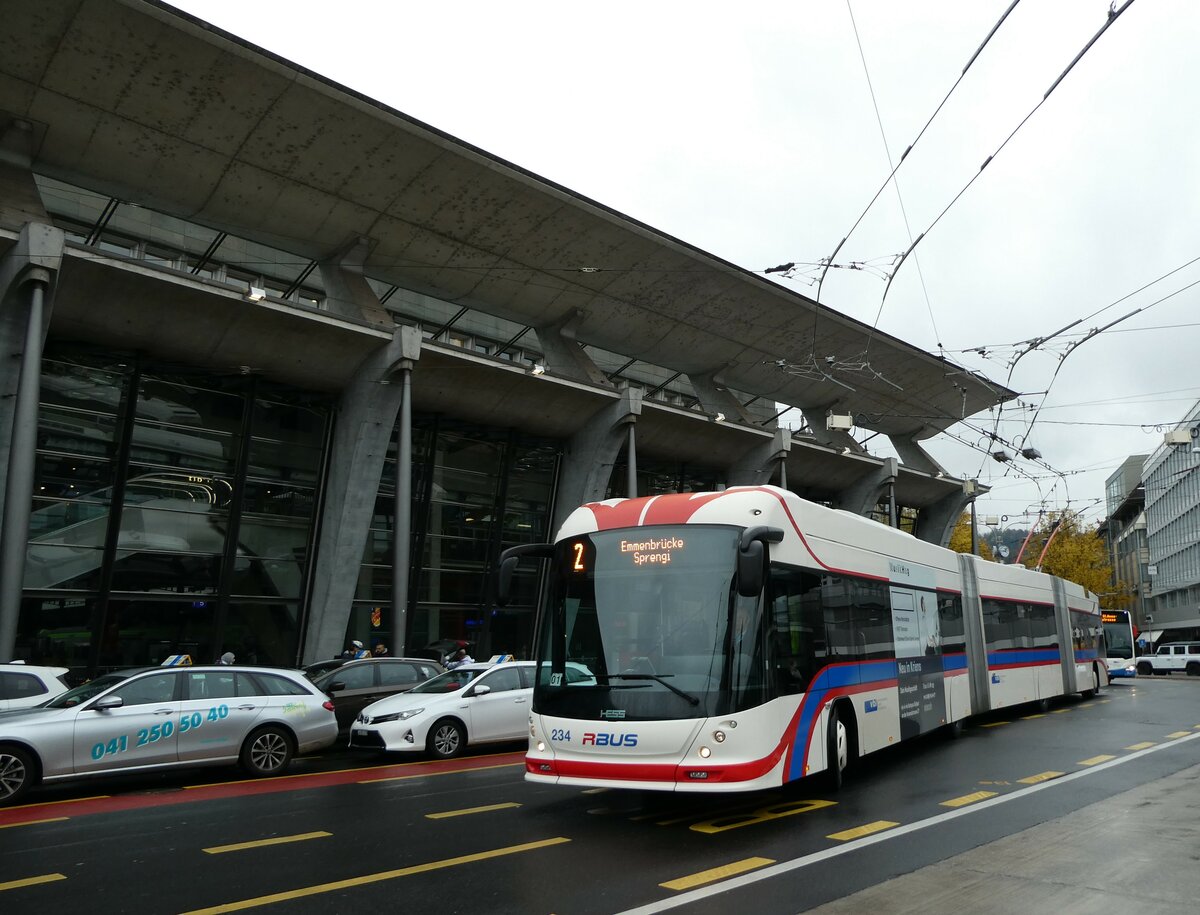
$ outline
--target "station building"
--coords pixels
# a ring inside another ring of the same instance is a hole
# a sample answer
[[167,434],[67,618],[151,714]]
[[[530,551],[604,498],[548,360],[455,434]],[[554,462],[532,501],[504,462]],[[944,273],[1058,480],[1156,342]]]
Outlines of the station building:
[[[528,656],[543,581],[526,569],[509,606],[495,607],[493,573],[502,548],[552,538],[557,523],[580,502],[770,482],[822,503],[904,526],[919,538],[944,544],[971,495],[920,444],[966,417],[1015,396],[997,384],[837,312],[166,6],[147,0],[8,0],[0,40],[0,342],[7,357],[0,366],[0,654],[91,671],[187,654],[204,663],[231,649],[240,660],[289,666],[334,655],[351,638],[385,642],[394,655],[444,637],[471,640],[477,656],[503,651]],[[848,433],[846,416],[858,430],[888,439],[897,457],[874,457]],[[786,410],[806,420],[799,432],[779,425]]]

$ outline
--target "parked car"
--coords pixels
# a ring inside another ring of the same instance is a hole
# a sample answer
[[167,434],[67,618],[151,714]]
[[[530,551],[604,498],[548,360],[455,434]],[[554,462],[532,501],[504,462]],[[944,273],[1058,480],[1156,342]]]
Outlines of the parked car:
[[461,649],[470,654],[472,647],[472,643],[468,641],[459,639],[446,638],[434,641],[422,648],[412,652],[413,656],[435,660],[443,667],[447,667],[451,658]]
[[1183,672],[1191,676],[1200,676],[1200,643],[1169,643],[1158,646],[1153,655],[1145,655],[1138,658],[1137,669],[1139,674],[1165,675],[1175,672]]
[[69,668],[26,665],[22,663],[0,664],[0,712],[31,707],[47,701],[69,690],[66,678]]
[[322,675],[347,663],[348,658],[338,657],[334,658],[315,662],[304,667],[302,672],[311,680],[315,680]]
[[16,801],[37,783],[113,773],[239,762],[253,776],[281,775],[295,754],[322,749],[336,741],[337,729],[333,703],[298,671],[243,667],[215,666],[175,668],[144,668],[107,674],[65,692],[37,708],[0,713],[0,805]]
[[368,705],[393,694],[406,692],[443,671],[443,666],[431,660],[419,658],[380,658],[350,661],[315,678],[313,684],[329,695],[333,701],[340,734],[345,734],[361,710]]
[[469,745],[491,742],[514,741],[527,737],[535,667],[534,661],[513,661],[491,665],[482,663],[464,665],[445,672],[401,695],[393,696],[368,705],[358,716],[350,732],[349,746],[397,752],[427,752],[435,758],[447,759],[457,756]]

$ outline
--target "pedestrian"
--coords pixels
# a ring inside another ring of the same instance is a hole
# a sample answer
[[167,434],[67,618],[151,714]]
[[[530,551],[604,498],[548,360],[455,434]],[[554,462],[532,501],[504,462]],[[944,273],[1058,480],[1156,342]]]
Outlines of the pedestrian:
[[234,653],[230,651],[225,651],[221,656],[217,663],[223,666],[229,666],[234,665],[236,659]]
[[358,640],[352,640],[349,647],[341,654],[343,658],[349,660],[355,660],[370,657],[370,653],[365,649],[362,641]]
[[452,669],[468,663],[473,663],[474,659],[469,655],[464,647],[460,647],[449,660],[446,665],[448,669]]
[[388,651],[386,646],[381,640],[374,645],[373,652],[374,657],[384,657],[388,655]]

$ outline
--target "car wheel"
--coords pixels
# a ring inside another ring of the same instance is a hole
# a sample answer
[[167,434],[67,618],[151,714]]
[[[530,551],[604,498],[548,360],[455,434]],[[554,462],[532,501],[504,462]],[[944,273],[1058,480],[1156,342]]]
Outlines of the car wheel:
[[851,762],[851,753],[848,730],[835,705],[830,710],[827,735],[827,751],[828,779],[831,790],[838,791],[843,787],[846,772]]
[[281,728],[273,726],[257,729],[248,737],[243,746],[240,759],[242,767],[252,776],[263,777],[278,775],[284,772],[289,765],[293,754],[292,742],[289,734]]
[[13,746],[0,747],[0,806],[14,802],[25,794],[33,784],[36,778],[36,772],[32,757],[27,750]]
[[450,719],[442,719],[434,724],[429,733],[427,740],[427,748],[430,755],[439,759],[449,759],[459,756],[462,752],[466,743],[466,735],[462,725]]
[[1186,674],[1189,676],[1200,676],[1200,663],[1190,662],[1186,668]]
[[1137,672],[1142,675],[1149,675],[1153,673],[1153,666],[1148,662],[1139,662],[1136,666]]

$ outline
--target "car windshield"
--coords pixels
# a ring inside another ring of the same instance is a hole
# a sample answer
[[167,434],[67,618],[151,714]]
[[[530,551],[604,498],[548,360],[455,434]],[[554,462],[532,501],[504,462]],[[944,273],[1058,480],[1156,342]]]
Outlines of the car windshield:
[[464,687],[484,672],[484,670],[458,668],[438,675],[428,680],[411,690],[410,693],[448,693],[456,691]]
[[58,709],[72,707],[87,701],[116,684],[128,678],[131,674],[119,673],[112,673],[103,675],[69,690],[46,703],[41,707]]

